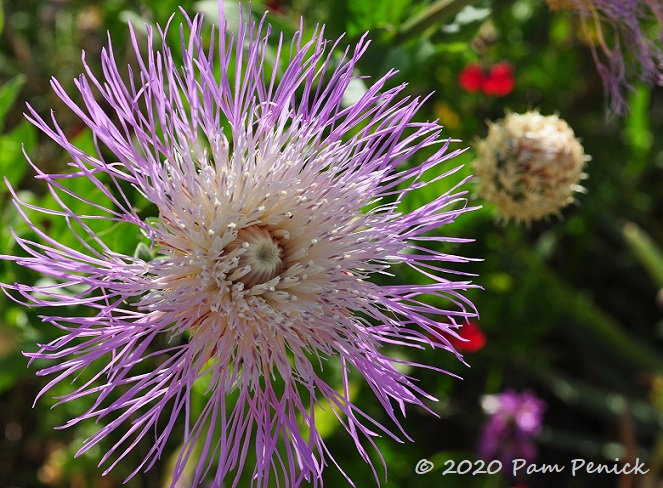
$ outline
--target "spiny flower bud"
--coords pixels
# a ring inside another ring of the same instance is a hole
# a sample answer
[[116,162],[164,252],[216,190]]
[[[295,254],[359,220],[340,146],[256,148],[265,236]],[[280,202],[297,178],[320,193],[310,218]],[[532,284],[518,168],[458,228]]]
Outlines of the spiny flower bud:
[[478,142],[478,158],[472,165],[478,180],[478,193],[497,207],[500,217],[506,220],[512,219],[528,222],[554,214],[559,215],[559,211],[573,201],[574,192],[584,190],[578,183],[583,176],[583,167],[588,159],[580,143],[567,123],[555,115],[545,117],[535,110],[524,114],[508,113],[505,118],[489,125],[488,137]]

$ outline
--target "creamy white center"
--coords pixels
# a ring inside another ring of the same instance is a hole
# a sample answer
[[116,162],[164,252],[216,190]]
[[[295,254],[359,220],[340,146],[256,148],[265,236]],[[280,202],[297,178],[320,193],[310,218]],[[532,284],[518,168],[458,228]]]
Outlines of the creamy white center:
[[249,271],[237,279],[249,288],[255,285],[267,282],[277,276],[282,270],[284,265],[282,257],[283,251],[279,243],[265,227],[251,226],[240,230],[235,241],[227,247],[225,251],[231,251],[240,246],[246,249],[239,258],[238,269],[248,267]]

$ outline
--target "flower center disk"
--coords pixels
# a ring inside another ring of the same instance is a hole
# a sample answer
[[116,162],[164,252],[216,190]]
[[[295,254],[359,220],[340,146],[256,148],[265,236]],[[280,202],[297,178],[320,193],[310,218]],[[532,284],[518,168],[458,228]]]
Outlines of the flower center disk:
[[264,227],[252,226],[238,230],[237,238],[226,247],[226,252],[231,252],[241,246],[245,251],[239,256],[238,270],[247,271],[235,280],[241,282],[248,288],[267,282],[277,276],[284,268],[283,255],[283,249],[277,239],[273,237],[269,230]]

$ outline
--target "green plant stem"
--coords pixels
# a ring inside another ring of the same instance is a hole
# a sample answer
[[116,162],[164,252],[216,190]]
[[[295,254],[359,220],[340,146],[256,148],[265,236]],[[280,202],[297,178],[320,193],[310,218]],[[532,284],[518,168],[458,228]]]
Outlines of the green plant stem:
[[583,328],[599,340],[615,354],[623,358],[636,367],[648,370],[663,371],[663,358],[648,345],[633,337],[626,332],[616,320],[607,314],[596,305],[566,282],[556,273],[536,254],[530,250],[521,248],[518,253],[523,263],[529,267],[532,273],[536,273],[547,287],[549,295],[553,300],[567,308],[576,319],[574,326]]
[[623,227],[623,233],[627,242],[635,256],[649,273],[657,286],[663,289],[663,253],[650,236],[643,230],[635,224],[631,222],[627,222]]
[[415,15],[403,23],[397,34],[397,40],[402,42],[413,37],[421,36],[423,32],[430,27],[447,20],[456,14],[465,7],[478,2],[480,0],[438,0],[419,13]]

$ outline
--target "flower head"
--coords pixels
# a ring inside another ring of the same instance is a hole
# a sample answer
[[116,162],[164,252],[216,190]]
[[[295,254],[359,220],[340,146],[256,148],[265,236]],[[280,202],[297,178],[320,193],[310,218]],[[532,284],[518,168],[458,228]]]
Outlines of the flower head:
[[464,68],[459,75],[458,82],[462,89],[470,93],[478,92],[482,90],[485,79],[485,74],[483,69],[479,64],[471,63]]
[[574,192],[583,190],[577,183],[584,176],[583,169],[587,158],[580,143],[567,123],[555,115],[547,117],[533,110],[524,114],[508,113],[505,118],[489,126],[488,137],[478,142],[478,159],[472,164],[478,180],[478,193],[487,200],[496,205],[500,216],[507,220],[512,218],[528,222],[556,213],[573,201]]
[[[448,340],[456,351],[460,353],[474,353],[480,350],[486,345],[487,341],[486,335],[476,322],[471,320],[455,331],[455,335],[451,335],[447,337]],[[446,346],[446,341],[438,341],[433,338],[433,343],[436,345]]]
[[486,72],[480,65],[472,63],[465,67],[458,77],[458,81],[461,88],[469,93],[481,92],[487,95],[502,97],[508,95],[515,87],[515,82],[512,65],[507,62],[501,62],[494,65]]
[[450,341],[456,350],[462,353],[474,353],[482,349],[486,345],[487,339],[485,334],[483,331],[474,321],[470,321],[459,330],[459,338],[450,337]]
[[536,458],[537,451],[535,441],[540,432],[545,407],[545,403],[530,391],[525,391],[518,393],[511,391],[506,391],[502,393],[491,395],[485,395],[482,399],[482,407],[485,413],[489,415],[489,419],[483,427],[480,436],[478,451],[479,456],[484,459],[498,459],[505,465],[510,465],[513,460],[522,458],[530,462]]
[[[323,467],[334,460],[316,427],[315,408],[327,404],[351,436],[362,458],[371,463],[364,445],[380,432],[399,438],[356,407],[350,398],[349,373],[358,371],[400,431],[394,406],[423,405],[428,395],[396,367],[405,361],[388,357],[388,347],[431,347],[433,339],[455,353],[445,334],[476,314],[471,303],[460,294],[471,282],[449,280],[439,262],[465,262],[464,258],[445,254],[440,244],[448,240],[437,229],[468,210],[464,193],[454,184],[422,208],[402,208],[409,193],[454,172],[453,168],[429,182],[423,174],[454,157],[437,124],[412,120],[424,101],[400,96],[403,86],[382,90],[392,73],[380,79],[355,102],[344,106],[343,95],[368,44],[363,40],[339,57],[319,29],[309,41],[296,34],[289,53],[282,39],[268,57],[270,27],[241,20],[238,32],[228,33],[221,6],[221,31],[203,36],[202,17],[188,18],[176,56],[164,41],[158,49],[149,30],[146,56],[131,32],[139,69],[126,82],[110,47],[102,53],[103,76],[99,79],[88,66],[76,82],[82,101],[80,105],[53,80],[54,90],[93,133],[99,151],[90,154],[72,145],[54,117],[48,122],[30,107],[28,118],[70,154],[72,173],[49,174],[32,165],[61,207],[57,210],[33,207],[14,194],[14,204],[37,237],[34,242],[16,234],[25,256],[1,256],[52,278],[58,285],[0,284],[9,295],[33,307],[75,306],[78,314],[44,315],[43,320],[64,330],[64,335],[29,356],[57,362],[39,372],[54,377],[43,391],[89,368],[100,368],[60,402],[89,397],[90,408],[67,426],[92,418],[105,424],[82,445],[81,453],[100,443],[113,430],[125,431],[101,461],[114,466],[144,437],[152,447],[136,469],[149,469],[164,452],[169,436],[181,436],[184,444],[175,467],[172,487],[193,462],[188,485],[237,486],[252,448],[251,485],[264,487],[277,477],[286,486],[321,485]],[[102,220],[140,229],[153,253],[122,254],[92,229]],[[78,246],[53,239],[29,216],[42,211],[65,219]],[[390,272],[398,264],[425,274],[426,284],[400,284]],[[101,199],[75,193],[66,185],[79,177],[97,188]],[[339,361],[342,373],[338,385],[324,380],[323,363]],[[195,387],[205,385],[205,404],[197,411],[192,398]],[[90,213],[74,212],[71,201],[89,205]],[[417,154],[420,162],[405,164]]]
[[511,64],[507,62],[501,62],[492,66],[488,75],[483,85],[483,90],[487,95],[500,96],[500,97],[508,95],[515,87],[515,80],[513,74],[513,69]]
[[[611,112],[622,116],[626,111],[627,107],[625,92],[633,87],[633,79],[639,79],[649,85],[663,85],[663,4],[658,0],[546,0],[551,10],[567,9],[578,13],[585,30],[592,40],[590,44],[593,56],[609,100]],[[658,37],[652,37],[648,34],[650,26],[657,25]]]

